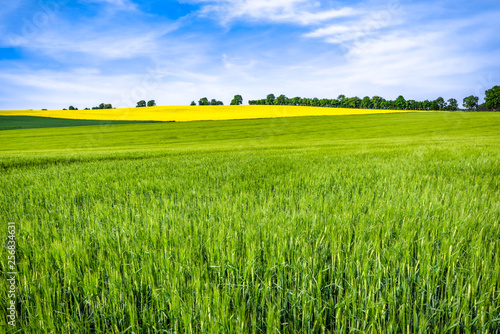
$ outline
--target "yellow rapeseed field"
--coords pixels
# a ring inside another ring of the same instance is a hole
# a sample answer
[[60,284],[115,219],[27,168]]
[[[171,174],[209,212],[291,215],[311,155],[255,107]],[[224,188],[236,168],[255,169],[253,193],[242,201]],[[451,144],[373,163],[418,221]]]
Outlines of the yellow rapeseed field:
[[355,115],[378,114],[409,112],[427,112],[421,111],[383,110],[361,109],[333,108],[310,107],[294,106],[266,106],[243,105],[239,106],[166,106],[135,108],[105,109],[97,110],[50,110],[46,111],[34,110],[10,110],[0,111],[0,116],[32,116],[58,118],[73,119],[98,120],[157,121],[174,121],[178,122],[212,120],[225,120],[248,119],[311,116],[346,115]]

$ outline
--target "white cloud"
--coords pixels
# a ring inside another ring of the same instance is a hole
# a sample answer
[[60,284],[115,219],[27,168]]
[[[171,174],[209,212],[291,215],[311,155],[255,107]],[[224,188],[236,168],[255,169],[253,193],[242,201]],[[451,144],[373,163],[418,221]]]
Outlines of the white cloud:
[[305,25],[317,24],[329,20],[339,18],[351,17],[360,14],[360,12],[349,7],[345,7],[337,10],[331,10],[312,13],[306,11],[299,13],[298,17],[295,17],[297,21]]
[[[344,34],[350,32],[354,28],[350,27],[352,26],[335,24],[336,25],[331,25],[327,27],[318,29],[312,32],[308,33],[303,36],[307,37],[323,37],[340,34]],[[360,31],[360,28],[355,29]]]
[[265,0],[220,0],[216,1],[198,0],[187,1],[202,4],[201,14],[208,17],[216,16],[218,20],[226,24],[231,21],[238,19],[243,20],[254,20],[268,22],[293,23],[303,25],[315,25],[332,19],[349,17],[360,13],[349,7],[344,7],[337,9],[324,10],[319,7],[319,3],[306,0],[275,0],[271,1]]
[[374,35],[378,35],[382,31],[402,25],[405,21],[406,15],[400,6],[389,5],[385,8],[377,10],[370,10],[366,7],[362,15],[359,15],[354,18],[340,22],[329,23],[311,32],[302,35],[308,38],[320,38],[329,43],[338,44],[370,37]]
[[[152,55],[158,50],[160,38],[179,28],[177,23],[156,25],[138,25],[130,27],[115,27],[107,29],[97,24],[83,24],[78,26],[69,24],[63,21],[59,20],[57,25],[48,26],[32,35],[9,35],[6,42],[15,47],[19,47],[36,52],[41,52],[56,59],[63,60],[70,54],[78,53],[93,59],[128,59],[143,55]],[[101,32],[106,29],[106,34]]]
[[95,57],[103,59],[127,59],[149,54],[156,50],[157,42],[158,38],[162,36],[164,32],[152,32],[144,34],[133,32],[123,34],[118,38],[119,33],[100,36],[100,35],[93,32],[86,33],[83,31],[72,36],[78,38],[68,38],[68,36],[64,36],[47,33],[37,38],[36,43],[29,46],[32,48],[39,49],[57,58],[66,54],[64,53],[81,53],[91,57]]

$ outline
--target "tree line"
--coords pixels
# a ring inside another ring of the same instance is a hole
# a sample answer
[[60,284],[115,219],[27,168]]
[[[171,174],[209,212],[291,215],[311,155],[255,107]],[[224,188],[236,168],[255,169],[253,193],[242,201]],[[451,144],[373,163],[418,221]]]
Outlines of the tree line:
[[[224,103],[215,99],[211,99],[211,101],[209,101],[207,97],[203,97],[198,101],[198,105],[203,106],[207,106],[211,105],[213,106],[220,105],[224,105]],[[233,99],[230,103],[230,105],[241,105],[243,102],[243,97],[240,95],[235,95]],[[195,106],[197,105],[195,101],[191,101],[191,106]]]
[[[90,110],[113,109],[112,104],[102,103],[98,106],[93,107],[90,109],[91,108],[86,108],[83,110]],[[148,106],[149,107],[156,106],[155,100],[151,100],[146,103],[145,99],[140,101],[138,101],[136,107],[144,107]],[[65,110],[77,110],[79,109],[71,105],[68,109],[64,108],[62,109]],[[41,110],[45,110],[47,109],[43,109]]]
[[[395,100],[386,99],[379,96],[370,97],[366,96],[362,99],[358,97],[347,97],[344,95],[340,95],[336,98],[332,99],[305,98],[299,97],[289,98],[282,94],[276,98],[274,94],[268,94],[265,99],[253,100],[248,101],[250,105],[281,105],[322,107],[345,108],[370,109],[412,110],[442,110],[455,111],[459,109],[459,105],[457,100],[453,98],[446,100],[440,96],[434,100],[427,100],[421,101],[411,100],[407,100],[401,95]],[[485,92],[485,103],[479,105],[479,97],[472,95],[463,99],[462,104],[465,109],[472,111],[477,110],[482,111],[495,110],[500,108],[500,86],[495,86]]]
[[447,101],[440,97],[432,101],[427,100],[423,101],[407,100],[401,95],[396,100],[389,100],[379,96],[367,97],[362,98],[356,97],[347,97],[344,95],[340,95],[336,98],[332,99],[304,98],[299,97],[289,98],[282,94],[276,98],[274,94],[269,94],[265,99],[248,101],[250,105],[282,105],[301,106],[322,107],[345,108],[368,109],[380,109],[403,110],[449,110],[453,111],[458,109],[458,104],[457,100],[452,98]]
[[[207,97],[203,97],[198,101],[198,105],[202,106],[206,106],[213,105],[213,106],[224,105],[222,101],[219,101],[215,99],[211,99],[211,101],[209,101]],[[196,102],[192,100],[191,105],[192,106],[196,106]]]
[[[356,96],[354,97],[348,97],[344,95],[340,95],[336,98],[331,99],[305,98],[299,97],[289,98],[282,94],[277,97],[273,94],[268,94],[265,99],[255,100],[248,101],[250,105],[280,105],[321,107],[344,108],[371,109],[410,110],[443,110],[454,111],[459,110],[459,105],[457,100],[453,98],[446,100],[440,96],[434,100],[427,100],[421,101],[411,100],[407,100],[401,95],[395,100],[386,99],[382,97],[378,96],[360,98]],[[495,111],[500,110],[500,86],[496,86],[485,91],[485,102],[479,105],[479,97],[472,95],[464,98],[462,104],[466,111]],[[224,103],[216,99],[209,100],[206,96],[198,100],[198,105],[203,106],[217,106],[224,105]],[[156,106],[155,100],[142,100],[137,102],[136,107],[149,107]],[[241,105],[244,98],[240,95],[235,95],[229,105]],[[100,105],[92,108],[92,110],[101,109],[112,109],[112,104],[101,103]],[[79,110],[70,105],[69,110]],[[196,106],[196,102],[192,100],[191,105]],[[83,110],[90,110],[88,107]]]
[[149,100],[146,104],[146,101],[144,100],[140,100],[139,102],[138,100],[136,107],[151,107],[156,106],[156,104],[155,100]]
[[[102,103],[98,106],[94,107],[91,108],[92,110],[109,109],[113,109],[112,104],[108,104]],[[71,105],[68,109],[64,108],[62,109],[65,110],[77,110],[79,109]],[[90,108],[83,108],[85,109],[83,110],[90,110]],[[43,109],[41,110],[45,110],[47,109]]]

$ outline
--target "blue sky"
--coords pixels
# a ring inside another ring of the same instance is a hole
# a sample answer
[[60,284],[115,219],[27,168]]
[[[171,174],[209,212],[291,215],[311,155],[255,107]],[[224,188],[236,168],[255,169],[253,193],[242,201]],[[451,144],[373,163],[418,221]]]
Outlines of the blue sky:
[[500,84],[500,4],[497,0],[471,1],[441,1],[369,0],[365,1],[253,0],[77,0],[18,0],[3,3],[0,15],[0,109],[61,109],[73,105],[79,108],[91,107],[103,102],[119,107],[132,107],[140,100],[155,99],[158,105],[185,105],[202,97],[215,98],[227,104],[235,94],[242,94],[245,101],[262,98],[270,93],[304,97],[333,98],[341,94],[360,97],[378,95],[392,100],[401,94],[408,99],[456,98],[460,103],[465,96],[476,95],[483,99],[485,90]]

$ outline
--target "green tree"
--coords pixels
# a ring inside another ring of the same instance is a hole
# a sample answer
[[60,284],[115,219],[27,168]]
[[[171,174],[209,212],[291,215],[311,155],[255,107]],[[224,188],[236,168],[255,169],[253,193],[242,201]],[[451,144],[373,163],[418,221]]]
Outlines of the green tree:
[[207,98],[205,97],[204,97],[199,100],[199,104],[200,106],[209,105],[209,102]]
[[432,103],[428,100],[424,100],[422,103],[422,109],[425,110],[430,110],[431,104]]
[[347,100],[348,100],[345,95],[342,94],[338,96],[337,99],[339,102],[338,106],[343,108],[347,107]]
[[142,100],[138,102],[137,103],[136,107],[146,107],[146,101]]
[[498,110],[500,107],[500,86],[494,86],[494,87],[490,89],[485,92],[485,103],[483,104],[489,108],[494,110]]
[[235,95],[233,99],[230,104],[231,105],[241,105],[243,103],[243,99],[241,95]]
[[323,98],[325,99],[321,99],[320,102],[320,106],[323,107],[330,107],[331,105],[331,101],[329,99]]
[[381,109],[383,106],[384,99],[378,96],[373,96],[371,100],[371,104],[373,109]]
[[266,104],[268,105],[272,105],[274,104],[275,96],[274,94],[268,94],[266,100]]
[[68,106],[70,107],[67,109],[71,110],[75,110],[76,109],[72,106]]
[[436,100],[429,102],[429,110],[439,110],[439,106],[437,100]]
[[362,100],[358,97],[353,97],[345,100],[346,102],[344,105],[345,107],[350,108],[359,108]]
[[147,106],[150,107],[156,106],[155,100],[151,100],[147,102]]
[[283,94],[279,96],[274,102],[275,105],[285,105],[288,99],[285,95],[284,96]]
[[190,105],[192,106],[196,106],[196,102],[194,101],[192,101]]
[[471,95],[463,99],[463,106],[468,110],[476,110],[478,106],[479,98],[479,97]]
[[437,109],[435,110],[444,110],[446,108],[446,104],[445,100],[441,97],[439,97],[434,101],[437,106]]
[[456,99],[452,98],[448,100],[448,104],[446,108],[448,110],[452,111],[456,111],[458,108],[458,103]]
[[417,108],[417,102],[414,100],[407,100],[406,103],[406,109],[409,110],[416,110]]
[[407,106],[405,98],[401,95],[395,100],[395,102],[394,103],[396,108],[399,110],[403,110],[406,109]]
[[293,97],[291,101],[292,105],[296,106],[300,105],[301,98],[299,97]]
[[364,109],[370,109],[372,108],[372,104],[370,98],[367,96],[365,96],[362,100],[360,104],[360,107]]

